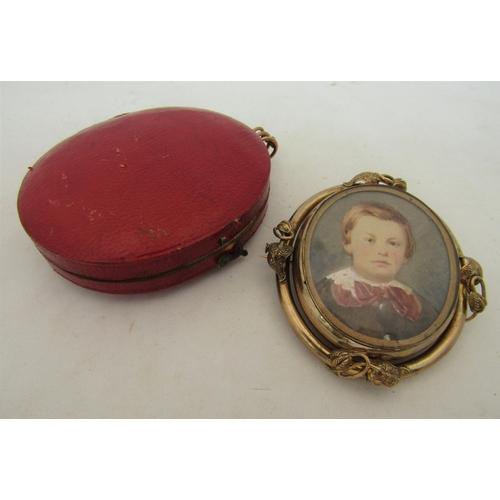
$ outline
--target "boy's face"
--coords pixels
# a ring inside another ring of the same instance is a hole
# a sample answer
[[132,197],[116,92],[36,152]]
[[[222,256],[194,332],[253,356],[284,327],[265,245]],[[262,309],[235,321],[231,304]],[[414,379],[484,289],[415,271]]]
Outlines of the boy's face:
[[368,280],[380,283],[386,283],[393,280],[406,260],[405,253],[407,244],[405,231],[402,225],[396,222],[383,220],[372,216],[364,216],[359,219],[351,231],[351,243],[344,246],[345,250],[353,256],[353,267],[356,273]]

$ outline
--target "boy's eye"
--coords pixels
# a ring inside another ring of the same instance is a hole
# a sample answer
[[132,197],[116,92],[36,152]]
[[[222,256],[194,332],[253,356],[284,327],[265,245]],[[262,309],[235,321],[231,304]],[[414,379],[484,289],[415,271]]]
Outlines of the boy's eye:
[[398,247],[399,246],[399,242],[393,241],[391,241],[390,244],[391,245],[394,247]]
[[374,242],[374,239],[372,238],[367,238],[364,240],[370,243]]

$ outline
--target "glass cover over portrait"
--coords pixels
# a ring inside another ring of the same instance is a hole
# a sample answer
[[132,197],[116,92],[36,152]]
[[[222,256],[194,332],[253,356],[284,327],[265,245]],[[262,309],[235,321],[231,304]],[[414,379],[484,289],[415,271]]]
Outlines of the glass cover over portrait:
[[367,337],[384,341],[404,341],[435,330],[440,318],[447,318],[455,298],[455,290],[451,283],[455,278],[456,258],[453,254],[451,240],[440,220],[424,205],[413,198],[393,193],[389,190],[361,189],[336,197],[322,205],[311,221],[312,234],[307,251],[312,295],[324,316],[338,328],[343,327]]

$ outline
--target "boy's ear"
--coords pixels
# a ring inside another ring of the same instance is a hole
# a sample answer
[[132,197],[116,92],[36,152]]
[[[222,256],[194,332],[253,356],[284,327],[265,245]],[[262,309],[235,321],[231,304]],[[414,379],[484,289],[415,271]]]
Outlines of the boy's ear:
[[351,245],[350,243],[348,244],[343,243],[344,250],[349,254],[352,254]]

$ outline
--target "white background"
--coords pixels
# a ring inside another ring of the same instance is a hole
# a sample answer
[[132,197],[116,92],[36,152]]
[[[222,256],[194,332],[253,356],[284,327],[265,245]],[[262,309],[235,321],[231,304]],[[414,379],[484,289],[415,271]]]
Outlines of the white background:
[[[2,300],[0,371],[0,416],[4,418],[494,418],[500,417],[499,267],[500,83],[375,83],[326,81],[318,83],[3,83],[1,88],[2,188],[1,274]],[[16,210],[17,193],[27,168],[56,143],[88,126],[122,113],[160,106],[194,106],[222,112],[252,127],[261,125],[279,140],[279,150],[272,162],[270,205],[264,223],[247,246],[249,256],[170,290],[135,296],[106,295],[80,288],[54,273],[23,231]],[[439,364],[391,389],[376,387],[365,381],[342,381],[304,348],[284,318],[276,294],[274,274],[262,256],[266,242],[276,241],[271,228],[290,215],[306,198],[327,187],[345,182],[361,171],[387,173],[407,180],[409,192],[423,200],[446,221],[465,252],[483,265],[490,304],[485,312],[467,325],[453,350]]]

